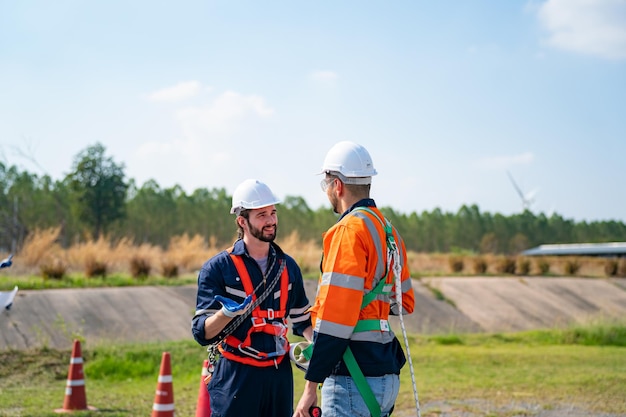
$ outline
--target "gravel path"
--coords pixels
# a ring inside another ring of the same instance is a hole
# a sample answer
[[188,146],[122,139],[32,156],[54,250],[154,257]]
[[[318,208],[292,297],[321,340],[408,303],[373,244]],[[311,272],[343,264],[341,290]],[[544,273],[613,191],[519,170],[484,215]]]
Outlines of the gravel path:
[[[604,413],[590,410],[582,407],[562,404],[554,405],[544,405],[531,402],[525,402],[519,401],[496,405],[485,400],[476,399],[472,400],[450,401],[437,401],[425,403],[420,405],[421,417],[428,417],[543,417],[626,417],[626,414],[618,414]],[[393,417],[413,417],[417,416],[416,409],[410,410],[399,410],[393,413]]]

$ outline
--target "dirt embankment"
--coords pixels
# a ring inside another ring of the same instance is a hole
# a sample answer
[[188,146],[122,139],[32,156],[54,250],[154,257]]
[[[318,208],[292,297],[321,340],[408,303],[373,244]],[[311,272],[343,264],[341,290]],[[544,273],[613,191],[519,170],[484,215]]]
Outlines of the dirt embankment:
[[[413,281],[416,300],[416,311],[404,319],[408,331],[422,334],[488,332],[504,332],[563,326],[603,318],[626,318],[626,279],[604,279],[521,277],[502,278],[484,277],[439,277]],[[0,349],[20,349],[43,346],[55,348],[69,348],[74,337],[80,335],[91,343],[178,340],[191,338],[190,321],[195,309],[195,286],[177,287],[138,287],[19,291],[11,309],[0,312]],[[315,294],[316,283],[307,281],[307,292],[312,301]]]

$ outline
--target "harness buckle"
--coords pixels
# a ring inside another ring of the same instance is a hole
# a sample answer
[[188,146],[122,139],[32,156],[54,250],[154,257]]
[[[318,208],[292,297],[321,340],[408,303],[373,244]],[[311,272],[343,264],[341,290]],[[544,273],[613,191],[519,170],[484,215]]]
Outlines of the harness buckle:
[[389,326],[389,322],[387,320],[381,319],[380,322],[380,330],[383,331],[388,331],[390,330]]
[[284,355],[284,353],[276,352],[271,352],[269,353],[260,351],[250,346],[245,346],[241,343],[238,347],[238,350],[242,353],[255,359],[260,360],[266,360],[275,358]]
[[266,317],[270,320],[273,320],[275,317],[275,311],[273,309],[269,308],[268,310],[267,308],[267,313],[268,317]]
[[251,317],[252,325],[254,327],[260,327],[265,325],[266,324],[266,320],[264,318],[260,317]]

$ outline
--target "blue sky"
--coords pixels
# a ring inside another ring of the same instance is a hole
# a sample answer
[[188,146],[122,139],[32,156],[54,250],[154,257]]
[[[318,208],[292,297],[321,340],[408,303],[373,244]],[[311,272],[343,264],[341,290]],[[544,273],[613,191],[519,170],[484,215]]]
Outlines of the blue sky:
[[302,196],[313,209],[328,205],[316,175],[329,148],[340,140],[352,140],[368,147],[378,171],[372,193],[378,204],[406,213],[440,209],[454,213],[464,204],[477,204],[481,211],[509,215],[520,212],[523,204],[507,173],[525,193],[534,193],[532,212],[555,213],[577,221],[626,220],[626,0],[472,1],[182,1],[0,1],[0,161],[59,180],[71,170],[75,155],[98,141],[139,185],[153,178],[163,189],[179,184],[188,192],[200,187],[226,189],[229,193],[247,177],[265,181],[279,197]]

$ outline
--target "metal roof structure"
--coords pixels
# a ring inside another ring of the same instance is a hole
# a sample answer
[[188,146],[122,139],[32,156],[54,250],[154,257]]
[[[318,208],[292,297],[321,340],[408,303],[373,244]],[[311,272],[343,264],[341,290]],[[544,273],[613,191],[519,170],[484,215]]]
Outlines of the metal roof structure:
[[626,257],[626,242],[611,242],[607,243],[591,243],[569,244],[546,244],[530,249],[523,251],[522,254],[528,256],[590,256],[613,257]]

